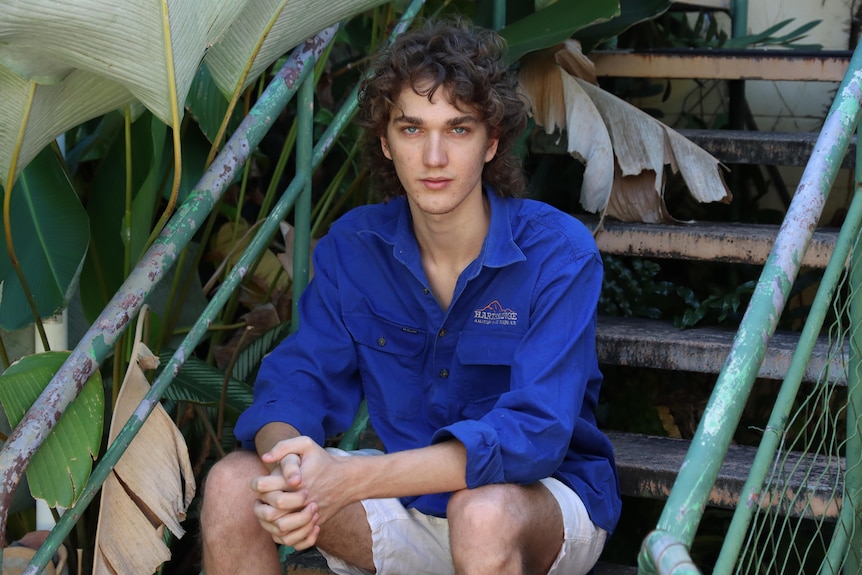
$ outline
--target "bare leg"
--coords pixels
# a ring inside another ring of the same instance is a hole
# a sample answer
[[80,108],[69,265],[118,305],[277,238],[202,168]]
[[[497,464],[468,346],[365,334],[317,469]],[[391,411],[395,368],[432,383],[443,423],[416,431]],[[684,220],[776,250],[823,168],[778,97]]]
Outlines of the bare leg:
[[321,531],[317,543],[317,547],[355,566],[371,572],[376,572],[373,560],[372,549],[372,537],[365,510],[361,503],[353,503],[343,509],[321,526]]
[[281,568],[276,545],[269,534],[263,530],[253,512],[253,504],[258,495],[248,486],[254,477],[269,474],[255,452],[239,451],[230,454],[216,464],[209,473],[205,483],[201,521],[203,563],[206,575],[253,573],[258,574],[281,574]]
[[489,485],[474,489],[456,492],[450,501],[447,511],[450,528],[450,543],[456,573],[460,575],[494,574],[499,575],[538,575],[547,573],[560,551],[564,535],[562,514],[554,497],[541,483],[528,486],[508,485]]

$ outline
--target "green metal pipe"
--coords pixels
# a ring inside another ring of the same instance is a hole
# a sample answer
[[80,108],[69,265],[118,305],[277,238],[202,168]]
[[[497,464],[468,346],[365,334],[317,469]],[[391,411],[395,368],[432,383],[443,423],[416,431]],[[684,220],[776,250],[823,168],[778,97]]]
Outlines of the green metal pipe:
[[858,71],[862,65],[862,51],[857,49],[824,124],[814,149],[762,273],[714,389],[658,523],[658,529],[667,531],[690,547],[722,462],[734,433],[769,342],[788,297],[806,250],[859,119],[862,91]]
[[[757,511],[764,483],[782,439],[811,355],[826,317],[829,312],[848,257],[857,239],[862,222],[862,196],[857,192],[852,201],[837,241],[820,283],[785,378],[776,400],[748,477],[739,497],[739,504],[735,510],[713,572],[716,575],[728,574],[732,572],[745,539],[753,514]],[[862,169],[861,162],[856,169]],[[826,381],[821,385],[830,385]]]
[[494,30],[498,31],[505,27],[506,23],[506,0],[494,0],[493,11],[493,21],[492,25]]
[[0,454],[0,541],[5,539],[7,518],[12,495],[33,455],[56,424],[60,416],[112,349],[114,344],[140,309],[149,293],[173,265],[182,250],[207,218],[209,213],[233,179],[237,169],[244,164],[313,66],[305,66],[306,62],[322,52],[335,35],[338,26],[333,26],[298,47],[270,84],[190,195],[182,204],[100,315],[82,338],[63,365],[9,437]]
[[[844,574],[857,574],[860,569],[860,553],[862,553],[862,517],[858,514],[862,503],[862,426],[859,421],[862,414],[862,360],[862,333],[859,328],[862,324],[862,248],[859,244],[857,234],[852,256],[850,272],[850,299],[849,304],[850,326],[850,353],[848,369],[848,402],[846,420],[846,433],[845,456],[846,466],[842,507],[836,531],[849,540],[843,548],[836,544],[836,553],[843,550]],[[861,195],[862,177],[862,150],[857,150],[854,201]],[[834,559],[832,545],[830,545],[828,557]],[[857,142],[860,134],[861,130],[857,130]]]
[[639,561],[640,572],[651,572],[656,571],[665,575],[699,575],[700,571],[692,561],[689,556],[686,544],[667,532],[659,530],[654,530],[646,536]]
[[731,35],[735,38],[744,36],[748,34],[748,0],[732,0],[731,7]]
[[[297,329],[299,322],[298,301],[309,280],[309,267],[312,190],[311,178],[307,179],[294,209],[294,264],[292,288],[292,303],[291,326],[293,332]],[[306,166],[312,166],[314,97],[314,79],[312,75],[301,85],[298,96],[298,128],[296,162],[298,172]]]
[[92,473],[79,499],[60,519],[23,574],[34,575],[42,570],[89,504],[99,492],[101,486],[132,441],[188,357],[194,353],[194,349],[207,334],[210,324],[238,286],[259,255],[269,244],[269,239],[277,230],[281,220],[293,204],[305,184],[310,179],[308,171],[297,173],[295,178],[276,204],[271,216],[267,218],[200,316],[128,421],[108,448]]

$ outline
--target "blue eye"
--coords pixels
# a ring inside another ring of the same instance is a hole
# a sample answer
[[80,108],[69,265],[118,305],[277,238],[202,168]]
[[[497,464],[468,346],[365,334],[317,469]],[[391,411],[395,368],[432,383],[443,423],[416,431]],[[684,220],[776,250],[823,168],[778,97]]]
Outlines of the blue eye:
[[403,128],[403,131],[407,134],[414,134],[418,132],[418,128],[415,126],[407,126]]

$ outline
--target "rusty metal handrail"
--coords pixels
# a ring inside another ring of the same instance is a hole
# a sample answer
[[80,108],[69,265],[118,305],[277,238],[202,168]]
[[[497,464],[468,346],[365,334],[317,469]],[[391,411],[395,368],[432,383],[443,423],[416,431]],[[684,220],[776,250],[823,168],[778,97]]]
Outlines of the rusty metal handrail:
[[652,560],[660,554],[650,546],[655,542],[671,540],[690,548],[713,486],[772,336],[799,271],[802,260],[860,118],[860,103],[862,96],[862,48],[857,47],[825,122],[754,292],[724,365],[653,535],[646,541],[639,557],[640,571],[646,573],[679,574],[696,572],[690,563],[664,571]]

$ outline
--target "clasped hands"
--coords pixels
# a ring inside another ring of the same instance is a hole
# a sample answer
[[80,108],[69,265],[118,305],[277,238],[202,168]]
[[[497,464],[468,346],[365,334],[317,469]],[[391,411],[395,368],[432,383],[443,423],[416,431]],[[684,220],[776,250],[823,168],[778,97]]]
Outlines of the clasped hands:
[[320,533],[320,526],[348,502],[341,500],[334,467],[339,464],[334,457],[308,437],[298,437],[278,442],[260,458],[266,466],[275,465],[270,474],[254,478],[249,486],[259,494],[254,506],[254,513],[264,530],[268,532],[276,543],[292,546],[299,551],[314,546]]

